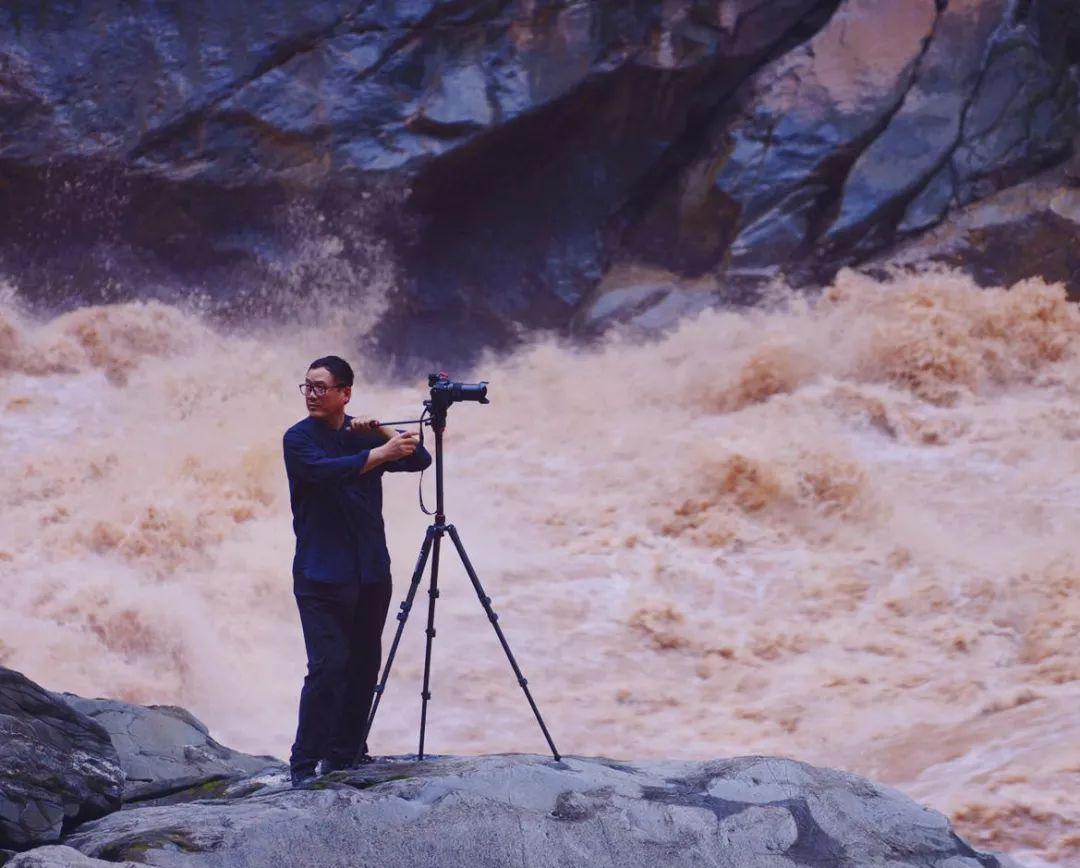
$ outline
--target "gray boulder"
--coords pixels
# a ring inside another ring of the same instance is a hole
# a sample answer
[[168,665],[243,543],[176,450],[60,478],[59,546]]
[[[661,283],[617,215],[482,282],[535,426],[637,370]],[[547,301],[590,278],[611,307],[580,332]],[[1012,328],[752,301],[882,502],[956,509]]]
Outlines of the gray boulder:
[[750,757],[704,762],[656,762],[627,764],[600,758],[567,757],[561,762],[527,754],[467,758],[388,759],[357,771],[332,773],[301,789],[289,789],[283,774],[258,776],[223,787],[215,796],[179,804],[132,808],[86,824],[64,841],[91,858],[166,866],[489,866],[728,866],[732,868],[790,868],[794,865],[909,866],[952,868],[993,868],[1010,864],[1006,859],[973,850],[954,833],[943,815],[918,805],[899,792],[852,775],[785,759]]
[[87,699],[68,693],[56,695],[70,706],[102,726],[108,734],[117,752],[126,777],[123,793],[124,803],[156,798],[216,781],[244,777],[267,769],[280,770],[286,766],[273,756],[255,756],[232,750],[215,741],[204,724],[183,708],[162,705],[140,706],[109,699]]
[[0,864],[4,864],[9,868],[118,868],[135,868],[137,863],[125,861],[121,862],[101,860],[86,856],[77,850],[63,845],[46,845],[14,856],[6,864],[0,856]]
[[64,829],[114,810],[120,807],[123,775],[116,752],[104,728],[15,671],[0,666],[0,848],[13,849],[59,840]]

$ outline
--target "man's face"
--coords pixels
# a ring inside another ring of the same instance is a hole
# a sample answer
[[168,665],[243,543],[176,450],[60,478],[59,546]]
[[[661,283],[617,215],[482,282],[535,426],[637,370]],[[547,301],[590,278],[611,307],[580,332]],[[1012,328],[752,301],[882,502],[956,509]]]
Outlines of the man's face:
[[[342,413],[351,396],[351,388],[347,386],[337,386],[333,376],[326,368],[314,368],[308,370],[305,377],[305,382],[316,388],[305,397],[307,408],[310,416],[322,420],[334,419],[338,414]],[[319,395],[320,387],[326,388],[324,394]]]

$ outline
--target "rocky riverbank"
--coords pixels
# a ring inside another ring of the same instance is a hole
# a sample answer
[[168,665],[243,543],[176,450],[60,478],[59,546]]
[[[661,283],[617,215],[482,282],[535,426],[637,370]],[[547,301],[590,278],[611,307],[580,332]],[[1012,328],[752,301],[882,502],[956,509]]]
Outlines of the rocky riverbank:
[[0,863],[15,868],[149,864],[163,866],[510,866],[721,866],[757,868],[820,864],[1006,868],[1017,864],[1004,856],[976,852],[952,831],[946,818],[892,789],[845,772],[813,767],[793,759],[753,756],[697,762],[639,762],[569,756],[562,759],[522,754],[469,757],[388,757],[357,770],[331,773],[297,789],[290,787],[283,762],[236,753],[216,743],[197,720],[180,708],[135,705],[50,693],[14,671],[0,668]]

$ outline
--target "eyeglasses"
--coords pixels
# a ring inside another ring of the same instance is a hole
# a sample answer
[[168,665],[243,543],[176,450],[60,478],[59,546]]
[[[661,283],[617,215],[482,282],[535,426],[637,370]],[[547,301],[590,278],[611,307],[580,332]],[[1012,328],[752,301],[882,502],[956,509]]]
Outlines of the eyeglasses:
[[298,386],[300,390],[305,397],[309,397],[313,394],[317,397],[322,398],[330,388],[345,388],[340,385],[327,386],[321,383],[310,383],[306,382]]

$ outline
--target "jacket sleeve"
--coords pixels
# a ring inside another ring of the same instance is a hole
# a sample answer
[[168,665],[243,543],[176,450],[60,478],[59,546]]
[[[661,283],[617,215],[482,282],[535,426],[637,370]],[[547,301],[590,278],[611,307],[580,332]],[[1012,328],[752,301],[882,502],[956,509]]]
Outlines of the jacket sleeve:
[[423,447],[418,445],[415,451],[410,456],[385,463],[382,467],[388,472],[411,472],[422,471],[432,464],[432,458],[429,452]]
[[323,449],[301,431],[289,430],[283,438],[284,459],[288,473],[304,481],[318,485],[339,482],[359,473],[360,469],[366,464],[370,450],[365,449],[353,454],[336,458],[328,457]]

